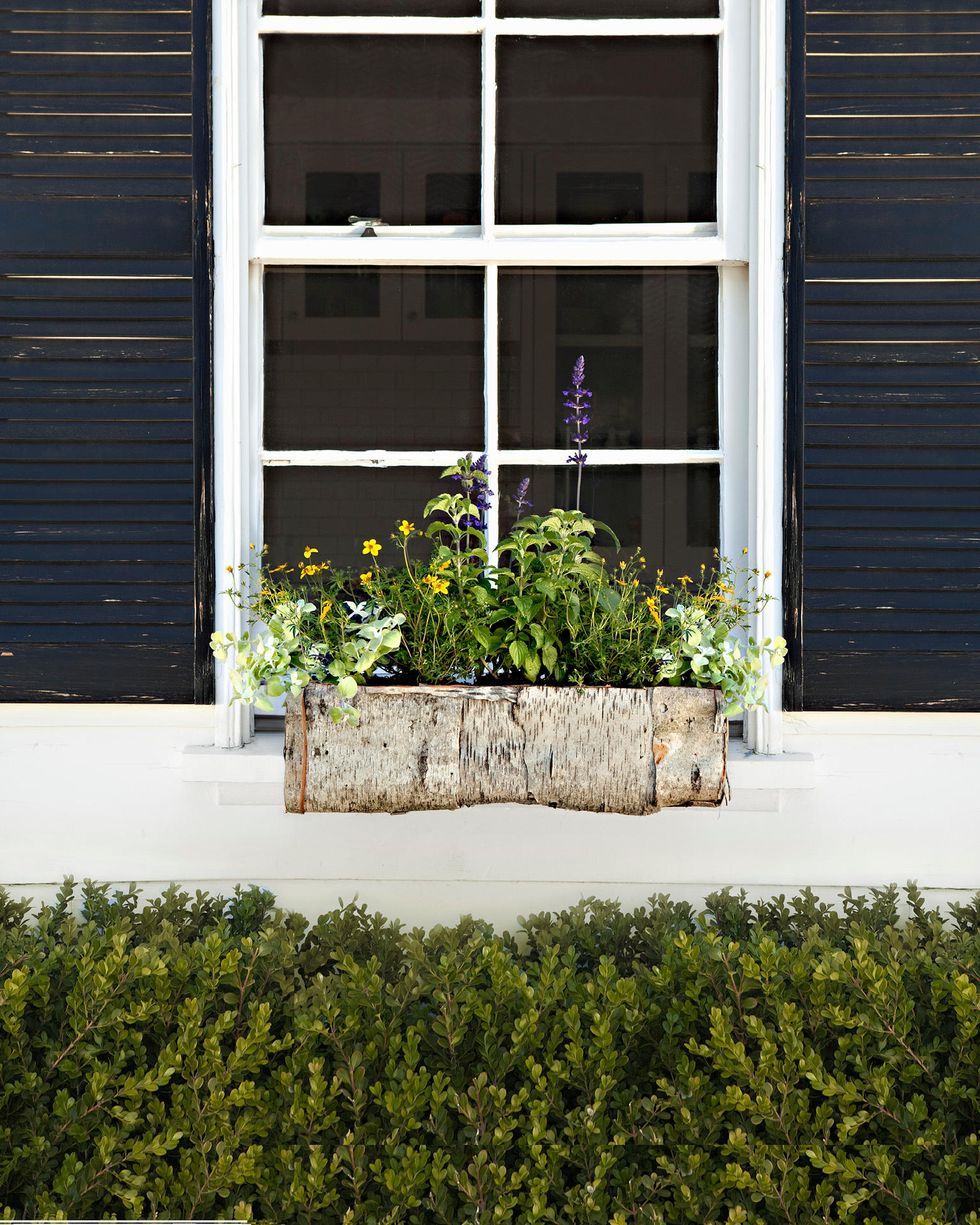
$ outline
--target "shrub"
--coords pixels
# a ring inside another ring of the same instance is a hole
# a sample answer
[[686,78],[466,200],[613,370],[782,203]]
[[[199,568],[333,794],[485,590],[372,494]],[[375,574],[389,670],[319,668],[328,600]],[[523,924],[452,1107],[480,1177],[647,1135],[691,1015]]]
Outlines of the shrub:
[[633,913],[595,900],[563,913],[530,917],[513,937],[472,919],[424,935],[346,905],[309,926],[260,890],[237,891],[231,900],[171,891],[142,907],[136,895],[86,886],[75,918],[72,883],[32,919],[24,906],[0,895],[0,1217],[226,1218],[364,1225],[461,1222],[650,1223],[874,1222],[902,1225],[979,1222],[980,903],[954,908],[945,925],[910,886],[903,921],[896,889],[826,907],[810,893],[751,905],[742,894],[718,893],[700,914],[660,896]]

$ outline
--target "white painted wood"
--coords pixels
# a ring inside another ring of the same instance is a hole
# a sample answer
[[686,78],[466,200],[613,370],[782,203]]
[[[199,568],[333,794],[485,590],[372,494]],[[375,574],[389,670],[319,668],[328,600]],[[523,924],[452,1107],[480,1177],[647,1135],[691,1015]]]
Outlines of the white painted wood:
[[[249,371],[251,335],[249,317],[248,244],[250,189],[246,158],[250,109],[248,98],[249,26],[261,0],[216,0],[213,12],[214,279],[215,283],[214,360],[215,585],[218,593],[228,586],[227,566],[235,566],[247,556],[254,511],[255,459],[248,419],[250,403]],[[228,706],[231,690],[227,667],[216,667],[215,743],[229,747],[242,744],[250,735],[251,715],[245,708]],[[218,594],[215,614],[216,630],[237,635],[245,629],[241,612]]]
[[504,454],[499,446],[499,281],[497,267],[490,266],[485,271],[485,336],[484,445],[489,473],[493,474],[494,502],[487,514],[487,544],[490,557],[494,558],[500,539],[500,501],[502,497],[499,480],[495,478],[499,473]]
[[749,256],[749,190],[752,149],[752,74],[746,70],[751,61],[752,10],[755,6],[744,0],[722,0],[722,17],[719,44],[718,187],[718,229],[723,240],[727,257],[746,261]]
[[293,35],[308,36],[372,34],[404,35],[473,35],[489,30],[493,35],[618,37],[636,35],[655,37],[713,36],[722,33],[723,23],[720,19],[625,18],[621,19],[512,18],[495,19],[485,0],[483,17],[443,18],[438,17],[322,16],[266,16],[259,21],[259,35]]
[[68,728],[86,729],[97,741],[101,729],[137,727],[144,731],[162,727],[213,729],[214,708],[210,706],[177,704],[133,706],[125,703],[100,704],[94,703],[26,703],[0,702],[0,728],[22,730],[31,729],[56,731]]
[[258,240],[253,257],[266,266],[378,265],[427,266],[449,265],[550,267],[555,266],[712,266],[741,261],[728,257],[721,239],[716,236],[678,236],[655,234],[635,240],[630,237],[453,237],[423,237],[388,234],[380,228],[375,238],[363,238],[355,233],[337,234],[297,233],[306,227],[292,227],[293,233],[278,233],[278,228],[265,226]]
[[[259,454],[263,466],[352,467],[382,468],[399,467],[444,467],[456,462],[459,456],[455,451],[403,451],[310,449],[278,451],[261,450]],[[589,452],[589,466],[618,466],[632,464],[663,465],[720,463],[724,454],[717,450],[595,448]],[[567,461],[568,449],[506,449],[493,447],[499,462],[509,465],[561,466]]]
[[[869,737],[891,737],[932,738],[959,743],[962,738],[976,738],[980,744],[980,713],[928,712],[784,712],[783,719],[787,735],[801,736],[808,735],[854,737],[863,739]],[[928,753],[940,751],[936,746],[929,746]]]
[[[781,887],[863,885],[915,879],[925,887],[966,890],[980,888],[980,826],[975,788],[980,756],[976,719],[935,716],[946,725],[943,736],[919,735],[924,717],[846,715],[787,719],[786,746],[791,754],[811,754],[810,786],[764,790],[770,767],[796,771],[790,762],[756,759],[745,766],[762,777],[741,777],[734,753],[731,768],[737,804],[717,809],[666,810],[647,819],[506,805],[402,816],[286,814],[281,803],[220,804],[214,782],[183,780],[186,747],[211,742],[209,722],[191,711],[185,727],[155,725],[167,713],[151,707],[121,707],[130,725],[80,726],[75,712],[63,710],[66,726],[7,726],[0,737],[2,883],[58,881],[64,874],[114,880],[320,881],[328,902],[349,891],[343,882],[378,881],[408,911],[429,895],[436,880],[451,888],[442,918],[481,912],[500,882],[525,882],[520,897],[544,899],[550,889],[582,884],[583,892],[625,897],[632,886],[667,882],[675,892],[702,881]],[[224,757],[238,763],[243,755],[228,751]],[[772,811],[771,797],[779,796],[781,811]]]
[[[783,327],[783,252],[785,233],[785,0],[758,0],[751,79],[756,81],[752,191],[752,245],[750,265],[750,345],[751,361],[750,402],[753,406],[750,422],[752,468],[748,486],[751,491],[750,558],[758,570],[771,572],[773,599],[757,619],[753,631],[758,639],[782,635],[784,622],[782,597],[783,425],[784,386]],[[761,753],[776,754],[783,750],[781,669],[768,684],[767,709],[749,714],[745,724],[750,746]]]

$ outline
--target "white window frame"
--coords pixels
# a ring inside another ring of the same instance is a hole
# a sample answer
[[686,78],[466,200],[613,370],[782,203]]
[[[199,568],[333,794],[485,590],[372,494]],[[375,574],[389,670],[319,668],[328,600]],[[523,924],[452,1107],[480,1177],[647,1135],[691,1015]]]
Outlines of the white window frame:
[[[433,467],[456,459],[451,451],[264,450],[262,444],[263,335],[262,282],[264,268],[299,266],[479,266],[486,269],[485,443],[491,472],[506,465],[562,465],[566,451],[501,449],[498,442],[497,383],[497,286],[500,267],[714,267],[719,272],[719,446],[717,450],[593,450],[589,465],[718,464],[721,476],[722,551],[737,558],[747,544],[750,564],[772,572],[776,596],[781,579],[783,335],[782,280],[785,0],[721,0],[721,16],[710,19],[503,19],[495,17],[495,0],[484,0],[480,18],[262,17],[260,0],[213,0],[214,121],[216,629],[241,633],[243,615],[219,594],[227,587],[227,566],[249,557],[249,544],[261,540],[263,469],[272,466]],[[265,35],[400,34],[480,36],[483,62],[482,223],[479,227],[388,226],[379,238],[365,240],[348,227],[267,226],[264,221],[264,140],[261,47]],[[495,224],[495,67],[497,38],[515,34],[547,36],[713,36],[719,44],[718,223],[572,226]],[[216,679],[216,744],[236,748],[251,737],[251,712],[230,706],[227,668],[218,667]],[[748,718],[746,732],[752,749],[769,754],[782,750],[780,692],[773,684],[766,710]],[[776,598],[752,627],[757,637],[781,632],[781,602]]]

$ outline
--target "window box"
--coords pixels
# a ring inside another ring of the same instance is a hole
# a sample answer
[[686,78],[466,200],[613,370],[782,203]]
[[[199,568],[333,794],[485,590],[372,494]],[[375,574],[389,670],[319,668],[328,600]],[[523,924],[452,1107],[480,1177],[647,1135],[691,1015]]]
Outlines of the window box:
[[725,704],[718,690],[663,686],[641,689],[529,685],[507,686],[369,686],[359,689],[354,702],[363,716],[357,726],[337,726],[329,717],[336,700],[333,686],[314,683],[287,704],[285,746],[285,807],[288,812],[401,812],[446,809],[489,803],[528,803],[585,811],[643,815],[666,807],[719,807],[726,791],[728,724],[722,713]]

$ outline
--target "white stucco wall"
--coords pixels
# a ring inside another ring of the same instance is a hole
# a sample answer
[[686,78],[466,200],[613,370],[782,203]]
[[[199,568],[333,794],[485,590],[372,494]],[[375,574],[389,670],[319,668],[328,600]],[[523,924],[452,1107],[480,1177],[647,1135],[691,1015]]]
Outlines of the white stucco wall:
[[511,806],[401,816],[286,814],[279,800],[277,738],[265,736],[246,752],[206,750],[213,737],[213,710],[193,707],[49,707],[24,705],[0,707],[0,882],[21,893],[47,897],[64,875],[144,884],[151,889],[174,880],[225,889],[238,882],[267,884],[288,905],[315,914],[353,896],[408,922],[449,921],[468,911],[509,926],[518,914],[563,905],[593,894],[634,904],[661,890],[696,901],[720,884],[743,886],[760,895],[811,885],[828,890],[914,879],[938,898],[980,889],[980,715],[788,715],[786,759],[732,760],[733,803],[720,810],[670,810],[644,819]]

